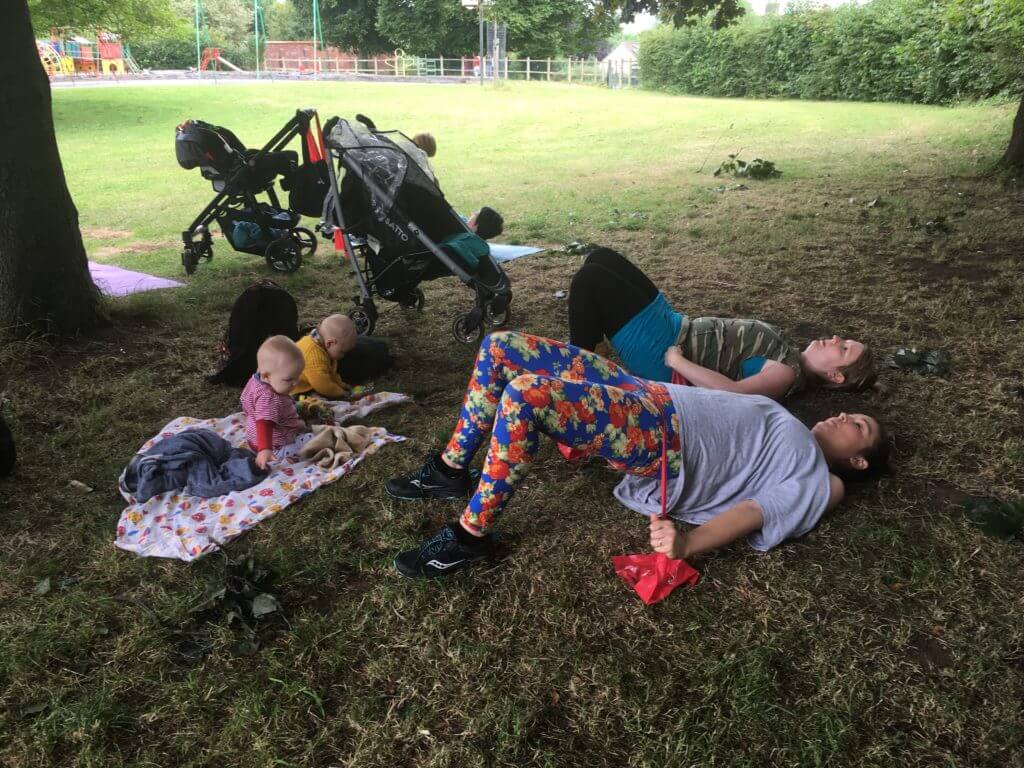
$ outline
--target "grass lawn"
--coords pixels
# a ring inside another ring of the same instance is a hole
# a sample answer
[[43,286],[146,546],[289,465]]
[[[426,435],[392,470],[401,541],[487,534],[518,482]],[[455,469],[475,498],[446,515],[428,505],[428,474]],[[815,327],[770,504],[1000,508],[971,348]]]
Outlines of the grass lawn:
[[[791,403],[806,421],[843,409],[876,413],[898,436],[897,474],[857,493],[805,538],[762,556],[739,544],[701,560],[702,584],[647,609],[613,576],[609,555],[644,549],[646,525],[610,497],[616,476],[599,466],[570,467],[547,445],[500,527],[508,554],[497,566],[441,584],[409,584],[392,571],[391,558],[460,510],[453,503],[399,504],[385,495],[381,482],[442,442],[453,422],[474,350],[452,342],[450,321],[470,303],[469,292],[453,280],[428,283],[423,314],[388,310],[377,327],[398,354],[401,366],[376,387],[411,394],[417,401],[374,419],[413,441],[386,447],[347,477],[260,526],[228,548],[273,569],[281,613],[262,631],[259,651],[243,653],[238,629],[224,618],[203,623],[189,610],[223,579],[225,559],[214,555],[192,564],[136,558],[111,546],[119,513],[116,476],[138,446],[175,415],[214,416],[237,411],[237,392],[204,384],[233,299],[267,267],[217,239],[214,258],[180,289],[111,301],[112,327],[62,346],[39,339],[0,348],[0,379],[21,453],[17,476],[0,484],[0,766],[382,766],[1024,766],[1023,546],[987,536],[958,511],[967,495],[1018,498],[1024,488],[1024,280],[1021,270],[1024,195],[1019,181],[988,173],[1009,135],[1011,107],[930,108],[917,106],[702,99],[564,86],[507,87],[289,83],[64,90],[53,95],[58,140],[91,258],[182,280],[179,233],[213,194],[198,173],[178,169],[172,149],[174,125],[191,116],[228,126],[249,144],[261,144],[300,106],[317,105],[322,115],[367,113],[382,127],[433,131],[439,143],[435,167],[451,202],[464,213],[485,202],[505,213],[507,241],[559,245],[578,238],[617,247],[643,265],[676,306],[692,314],[754,316],[776,322],[802,341],[833,331],[867,340],[883,353],[901,345],[944,346],[955,366],[947,379],[886,372],[884,394],[810,394]],[[566,305],[552,294],[567,287],[580,258],[555,250],[512,263],[514,328],[564,339]],[[297,274],[282,278],[307,322],[350,306],[353,282],[324,246]],[[710,171],[737,150],[774,161],[785,175],[768,182],[715,179]],[[67,487],[72,478],[96,489],[85,496]]]

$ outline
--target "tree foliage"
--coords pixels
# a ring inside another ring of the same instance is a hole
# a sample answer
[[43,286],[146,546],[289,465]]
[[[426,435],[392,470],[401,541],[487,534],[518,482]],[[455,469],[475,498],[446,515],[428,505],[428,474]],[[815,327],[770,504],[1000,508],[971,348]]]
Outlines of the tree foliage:
[[50,28],[90,31],[99,28],[109,29],[127,37],[147,33],[173,23],[175,18],[169,0],[27,0],[32,22],[37,35],[45,35]]
[[[195,0],[28,0],[36,34],[45,34],[50,27],[80,31],[89,37],[98,28],[114,31],[131,44],[133,53],[142,66],[150,68],[185,68],[196,64],[194,19],[195,15]],[[203,24],[200,33],[200,45],[221,47],[226,58],[243,67],[251,67],[255,60],[253,32],[253,6],[251,0],[201,0]],[[275,6],[267,15],[276,19],[280,13],[271,0],[262,0],[265,4]]]
[[311,37],[312,28],[311,19],[307,16],[302,16],[294,4],[290,2],[275,2],[267,2],[264,11],[267,40],[296,40]]
[[[135,58],[144,67],[152,69],[180,69],[196,66],[195,0],[170,0],[173,18],[170,22],[158,28],[139,32],[128,37]],[[253,7],[251,0],[201,0],[202,15],[198,41],[201,47],[218,47],[224,58],[243,68],[252,68],[255,63],[255,49]],[[274,18],[271,7],[278,4],[262,0],[267,7],[264,12],[265,19]]]
[[452,0],[378,0],[376,29],[380,35],[392,41],[395,47],[403,49],[406,53],[420,55],[450,54],[455,55],[472,53],[477,47],[478,34],[477,13]]
[[[200,0],[205,30],[211,44],[237,44],[253,33],[253,4],[244,0]],[[191,27],[194,22],[195,10],[195,0],[171,0],[174,12],[186,27]]]
[[[321,0],[321,16],[325,38],[329,44],[366,53],[389,52],[399,48],[410,54],[429,55],[458,55],[476,53],[478,45],[477,11],[463,8],[457,0]],[[591,53],[618,28],[618,13],[593,0],[496,0],[486,8],[488,20],[497,18],[509,26],[509,49],[521,55],[537,57]],[[289,0],[283,4],[275,4],[275,9],[288,8],[286,14],[298,21],[299,37],[309,37],[312,25],[310,3],[306,0]],[[274,23],[268,14],[268,27],[275,36]]]
[[863,6],[850,5],[832,9],[805,8],[752,23],[716,30],[707,22],[677,29],[661,28],[644,35],[640,51],[641,77],[648,86],[704,95],[947,103],[963,99],[1020,93],[1024,75],[1024,0],[984,0],[985,14],[977,13],[978,0],[876,0]]
[[[367,54],[392,51],[395,47],[393,42],[377,31],[378,7],[378,0],[321,0],[320,5],[321,22],[325,39],[329,44],[336,45],[345,50],[354,50]],[[310,38],[312,34],[312,18],[311,3],[306,0],[292,0],[296,15],[302,22],[302,26],[305,31],[300,35],[300,40]]]
[[543,3],[532,0],[495,0],[488,12],[508,25],[508,48],[521,55],[540,58],[563,55],[589,55],[618,30],[617,18],[589,0],[549,0]]
[[663,21],[679,26],[691,25],[703,20],[710,24],[714,29],[724,28],[745,13],[745,9],[740,0],[601,0],[600,4],[605,12],[616,15],[622,22],[631,22],[638,13],[656,14]]

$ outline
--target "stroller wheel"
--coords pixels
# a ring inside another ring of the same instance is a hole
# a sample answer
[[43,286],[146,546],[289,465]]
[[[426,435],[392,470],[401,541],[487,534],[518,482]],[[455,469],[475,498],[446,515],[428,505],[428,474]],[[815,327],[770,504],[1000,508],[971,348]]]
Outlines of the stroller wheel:
[[417,311],[422,311],[425,301],[425,296],[422,290],[417,287],[413,292],[401,300],[399,303],[402,308],[409,309],[414,309]]
[[296,227],[291,232],[293,239],[299,243],[300,247],[300,252],[303,258],[307,258],[315,253],[317,246],[317,240],[315,234],[306,228]]
[[375,307],[372,304],[366,305],[361,304],[349,311],[348,315],[355,325],[358,334],[365,336],[371,334],[374,330],[377,314]]
[[267,247],[265,254],[265,258],[268,265],[274,271],[285,273],[293,273],[302,265],[302,254],[301,245],[291,237],[287,236],[272,241]]
[[196,255],[191,247],[185,247],[182,252],[181,257],[183,266],[187,275],[191,275],[195,273],[198,262],[198,256]]
[[470,312],[459,316],[454,320],[452,328],[453,335],[460,343],[467,344],[478,344],[483,339],[485,328],[479,310],[474,310]]
[[511,312],[510,307],[506,305],[501,311],[496,311],[493,305],[489,303],[486,307],[484,317],[484,323],[487,328],[491,329],[506,325],[510,322],[511,316]]

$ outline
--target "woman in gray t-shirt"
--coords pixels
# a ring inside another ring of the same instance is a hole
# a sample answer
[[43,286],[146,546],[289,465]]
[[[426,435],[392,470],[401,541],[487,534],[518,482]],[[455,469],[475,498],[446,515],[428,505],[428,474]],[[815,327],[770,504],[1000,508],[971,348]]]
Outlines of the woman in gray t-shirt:
[[842,500],[844,488],[840,476],[867,470],[874,458],[872,449],[885,439],[877,420],[862,414],[840,414],[808,429],[782,406],[763,396],[745,396],[693,387],[670,386],[672,398],[682,425],[682,460],[678,476],[669,483],[668,506],[670,518],[699,526],[687,535],[678,534],[671,522],[654,520],[660,509],[660,487],[657,479],[627,475],[614,490],[617,499],[632,510],[652,516],[652,546],[658,551],[684,558],[714,549],[744,536],[752,548],[765,551],[788,539],[810,532],[824,513]]
[[[650,382],[633,377],[602,357],[553,340],[503,331],[487,337],[482,343],[452,437],[442,454],[428,456],[425,465],[385,482],[388,495],[405,500],[461,497],[476,489],[460,520],[447,525],[417,548],[398,553],[395,566],[407,578],[440,578],[489,559],[494,553],[489,528],[497,521],[531,466],[543,435],[602,457],[628,476],[615,493],[626,506],[648,514],[659,511],[658,465],[664,461],[673,478],[668,503],[673,517],[698,524],[692,533],[681,535],[670,521],[651,520],[651,543],[656,551],[689,558],[748,535],[754,548],[767,549],[789,537],[803,534],[844,495],[840,474],[871,471],[885,463],[876,461],[876,448],[886,444],[881,426],[869,416],[841,414],[808,429],[770,398]],[[472,480],[469,468],[475,454],[486,447],[487,455],[479,480]]]

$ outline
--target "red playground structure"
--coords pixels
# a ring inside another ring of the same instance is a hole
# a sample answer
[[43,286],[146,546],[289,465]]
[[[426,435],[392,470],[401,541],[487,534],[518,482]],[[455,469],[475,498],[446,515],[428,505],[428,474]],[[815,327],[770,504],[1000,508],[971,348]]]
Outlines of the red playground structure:
[[221,64],[235,71],[240,72],[244,70],[225,59],[221,55],[220,48],[204,48],[202,54],[200,66],[200,71],[207,71],[212,63],[213,71],[219,71],[219,65]]

